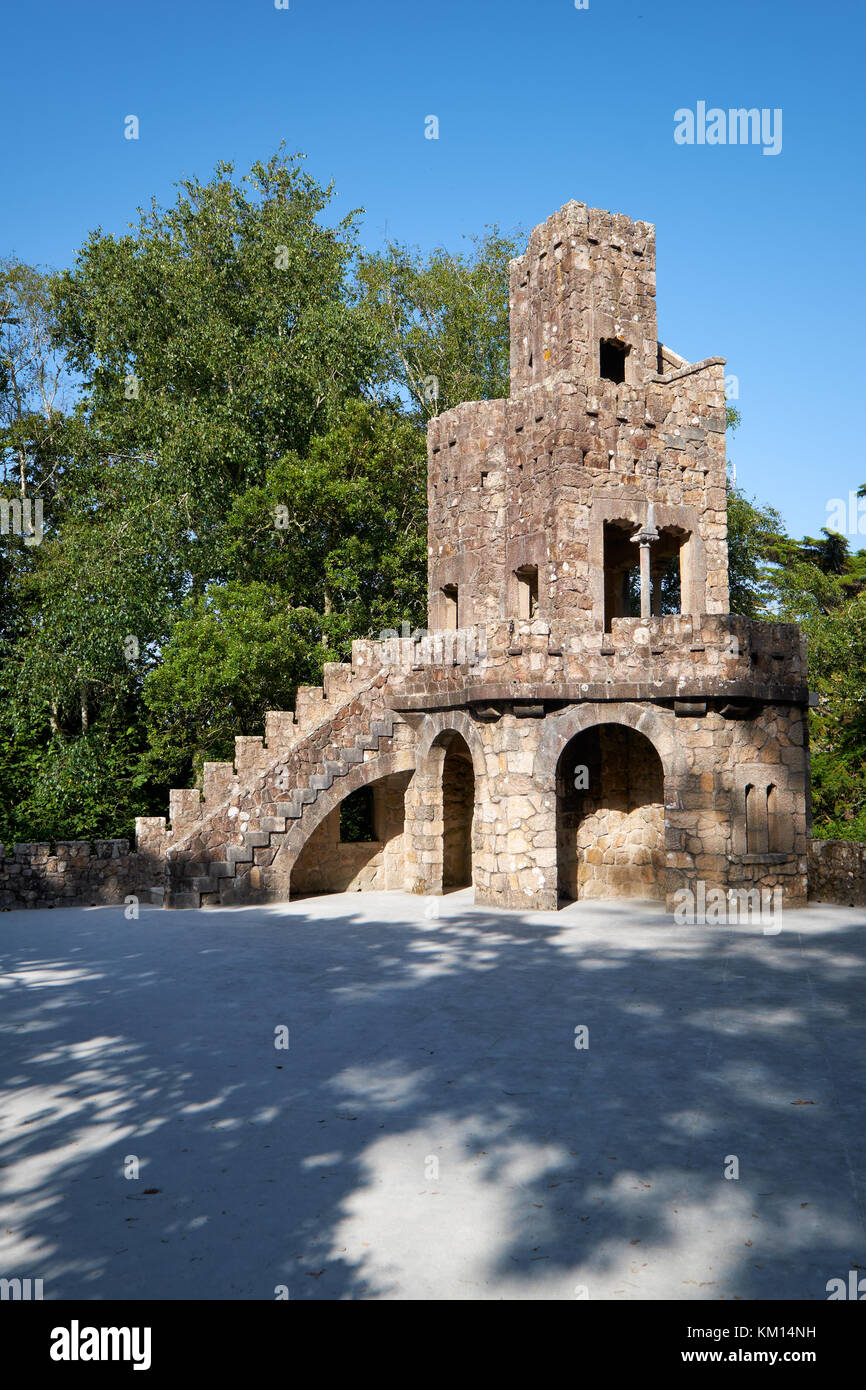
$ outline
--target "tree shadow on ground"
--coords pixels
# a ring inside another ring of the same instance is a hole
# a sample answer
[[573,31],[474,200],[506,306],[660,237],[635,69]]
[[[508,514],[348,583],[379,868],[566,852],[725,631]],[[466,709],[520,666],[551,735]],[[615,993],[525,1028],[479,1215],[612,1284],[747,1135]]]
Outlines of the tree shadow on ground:
[[[45,1298],[273,1298],[279,1285],[295,1298],[539,1298],[824,1299],[827,1281],[865,1264],[861,1154],[864,1104],[863,914],[840,908],[788,914],[779,936],[755,928],[678,927],[653,905],[591,904],[547,916],[485,911],[452,894],[429,921],[422,901],[398,895],[358,895],[267,909],[143,914],[134,924],[118,909],[9,914],[0,947],[4,1075],[0,1275],[43,1278]],[[274,1048],[279,1027],[289,1029],[289,1049]],[[139,1160],[139,1178],[123,1176],[129,1158]]]

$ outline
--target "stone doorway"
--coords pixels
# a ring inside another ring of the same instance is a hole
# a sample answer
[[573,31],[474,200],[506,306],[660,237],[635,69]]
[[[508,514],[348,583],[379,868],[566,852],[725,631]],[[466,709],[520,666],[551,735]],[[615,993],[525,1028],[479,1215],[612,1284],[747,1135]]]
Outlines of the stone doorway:
[[665,900],[664,775],[661,760],[649,738],[626,726],[608,722],[578,733],[564,748],[557,767],[557,844],[558,890],[560,905],[579,899],[646,898]]
[[470,750],[460,734],[450,731],[440,736],[436,745],[444,751],[442,767],[443,841],[443,867],[442,888],[445,893],[472,886],[472,842],[475,796],[475,778]]

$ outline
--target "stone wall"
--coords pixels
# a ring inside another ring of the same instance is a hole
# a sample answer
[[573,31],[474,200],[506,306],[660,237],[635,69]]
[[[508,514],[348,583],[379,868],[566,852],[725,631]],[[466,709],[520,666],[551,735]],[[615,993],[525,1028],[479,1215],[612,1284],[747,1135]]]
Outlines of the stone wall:
[[340,837],[340,808],[336,807],[314,831],[297,860],[291,875],[291,894],[293,898],[299,895],[359,891],[372,891],[383,887],[384,845],[380,842],[341,842]]
[[160,902],[164,871],[163,861],[147,853],[130,852],[127,839],[112,839],[93,842],[21,843],[8,847],[0,856],[0,910],[125,903],[126,897],[135,896],[143,903]]
[[848,906],[866,906],[866,842],[835,840],[812,840],[809,849],[809,899]]

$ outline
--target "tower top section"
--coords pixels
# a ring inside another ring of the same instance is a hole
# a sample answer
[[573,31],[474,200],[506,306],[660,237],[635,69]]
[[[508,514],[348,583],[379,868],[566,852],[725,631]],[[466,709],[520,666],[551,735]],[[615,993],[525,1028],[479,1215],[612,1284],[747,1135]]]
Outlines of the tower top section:
[[660,368],[655,293],[655,229],[652,224],[571,201],[532,231],[526,252],[510,264],[511,367],[511,397],[534,386],[604,377],[639,386]]
[[428,427],[428,559],[430,628],[435,629],[486,623],[547,623],[559,641],[590,632],[608,635],[622,620],[720,614],[728,611],[724,359],[715,356],[691,364],[658,341],[655,287],[655,228],[650,224],[572,201],[533,230],[525,253],[510,264],[511,379],[508,399],[463,403],[432,420]]

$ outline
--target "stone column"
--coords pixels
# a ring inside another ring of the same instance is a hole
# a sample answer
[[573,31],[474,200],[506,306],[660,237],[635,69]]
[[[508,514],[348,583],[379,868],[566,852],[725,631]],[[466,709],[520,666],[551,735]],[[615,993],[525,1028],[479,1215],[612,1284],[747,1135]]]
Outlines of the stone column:
[[654,505],[650,503],[648,509],[647,521],[640,531],[631,538],[632,542],[638,544],[640,548],[640,575],[641,619],[647,619],[651,617],[651,561],[650,549],[652,544],[660,537],[654,523]]

